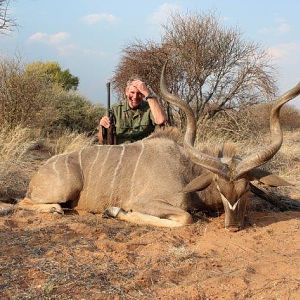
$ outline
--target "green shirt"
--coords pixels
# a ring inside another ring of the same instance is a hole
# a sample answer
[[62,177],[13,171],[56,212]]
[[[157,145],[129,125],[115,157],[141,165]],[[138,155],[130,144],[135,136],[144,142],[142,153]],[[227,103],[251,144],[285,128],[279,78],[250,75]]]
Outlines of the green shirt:
[[127,142],[134,142],[144,138],[154,131],[155,125],[151,111],[148,102],[142,101],[140,105],[137,109],[131,109],[127,101],[126,101],[113,105],[111,109],[115,119],[116,132],[117,138],[117,143],[119,144]]

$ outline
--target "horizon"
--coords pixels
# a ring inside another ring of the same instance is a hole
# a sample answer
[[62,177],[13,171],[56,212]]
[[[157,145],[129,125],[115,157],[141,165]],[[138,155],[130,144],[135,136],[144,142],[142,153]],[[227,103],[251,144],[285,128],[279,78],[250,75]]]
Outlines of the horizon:
[[[19,25],[13,32],[0,36],[1,57],[11,57],[20,56],[25,64],[37,61],[57,61],[63,69],[69,69],[72,75],[77,76],[80,81],[78,88],[79,93],[92,102],[105,105],[106,99],[106,81],[111,77],[121,58],[121,50],[135,40],[160,42],[162,25],[167,19],[170,12],[198,12],[203,13],[214,12],[220,19],[221,25],[228,28],[236,28],[242,32],[242,37],[245,41],[257,43],[270,55],[272,64],[275,69],[275,77],[280,95],[296,85],[300,80],[300,38],[299,34],[300,24],[298,13],[300,6],[296,0],[288,0],[283,3],[274,3],[270,0],[262,1],[215,0],[201,1],[192,0],[182,1],[133,1],[119,2],[114,0],[107,2],[92,0],[77,0],[75,6],[74,1],[66,0],[62,2],[57,0],[31,0],[23,1],[10,1],[10,14]],[[290,103],[300,109],[300,97]]]

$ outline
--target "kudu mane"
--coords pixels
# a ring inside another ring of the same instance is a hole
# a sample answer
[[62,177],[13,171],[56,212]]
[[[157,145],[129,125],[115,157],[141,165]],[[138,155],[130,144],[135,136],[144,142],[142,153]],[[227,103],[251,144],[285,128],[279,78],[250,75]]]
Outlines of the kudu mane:
[[156,138],[163,139],[168,139],[173,141],[179,144],[182,144],[182,135],[178,128],[169,126],[170,127],[163,127],[156,130],[148,137],[146,138],[148,139],[152,139]]
[[[215,144],[207,146],[201,149],[202,152],[219,158],[229,159],[233,158],[237,158],[237,154],[239,149],[234,143],[230,142],[226,142],[219,144]],[[169,126],[170,127],[163,127],[158,129],[150,135],[150,136],[146,138],[147,140],[159,138],[157,139],[166,139],[171,140],[182,146],[183,146],[183,136],[179,129],[177,127],[173,127]]]
[[[202,152],[224,160],[232,160],[230,159],[235,158],[240,159],[237,155],[239,150],[238,146],[231,142],[226,142],[219,144],[215,144],[207,146],[201,149]],[[177,127],[173,127],[169,126],[170,127],[163,127],[158,129],[150,135],[147,139],[148,140],[157,138],[160,139],[166,139],[171,140],[175,142],[181,146],[183,146],[183,136],[179,129]]]
[[201,152],[220,158],[231,158],[236,157],[238,152],[239,148],[238,146],[231,142],[223,142],[225,143],[218,144],[214,144],[207,146],[205,146],[201,148]]

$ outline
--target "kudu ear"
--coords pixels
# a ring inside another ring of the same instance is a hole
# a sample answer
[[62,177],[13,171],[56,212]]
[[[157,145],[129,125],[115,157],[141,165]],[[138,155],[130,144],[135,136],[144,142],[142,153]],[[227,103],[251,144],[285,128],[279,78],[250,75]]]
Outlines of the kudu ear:
[[256,180],[266,185],[274,187],[283,186],[290,186],[294,185],[290,183],[276,175],[270,172],[257,168],[248,172],[247,176],[250,181]]
[[190,182],[183,188],[181,192],[186,193],[200,191],[208,187],[211,183],[213,179],[213,173],[204,173],[194,179]]

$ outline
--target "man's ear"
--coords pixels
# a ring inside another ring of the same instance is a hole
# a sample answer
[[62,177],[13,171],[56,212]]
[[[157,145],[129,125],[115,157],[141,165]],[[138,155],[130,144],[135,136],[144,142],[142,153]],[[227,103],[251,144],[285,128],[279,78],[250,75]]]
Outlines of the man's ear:
[[186,193],[200,191],[208,187],[211,183],[213,178],[213,174],[211,173],[204,173],[194,179],[190,182],[183,188],[181,192]]
[[251,181],[256,180],[266,185],[275,187],[282,186],[290,186],[294,185],[290,183],[276,175],[270,172],[257,168],[252,170],[247,174],[247,178]]
[[129,88],[129,87],[128,85],[125,89],[125,96],[128,97],[128,96],[129,92],[128,94]]

